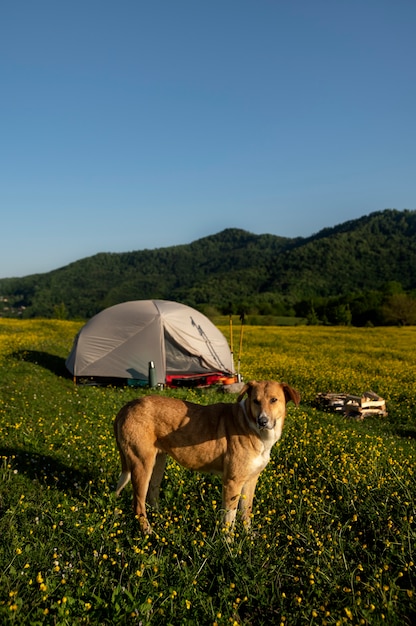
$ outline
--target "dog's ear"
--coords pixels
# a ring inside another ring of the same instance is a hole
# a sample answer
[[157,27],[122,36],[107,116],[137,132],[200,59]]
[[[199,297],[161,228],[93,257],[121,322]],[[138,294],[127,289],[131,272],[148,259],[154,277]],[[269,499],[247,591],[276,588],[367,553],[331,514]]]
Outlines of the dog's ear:
[[242,400],[246,393],[248,393],[256,383],[256,381],[252,380],[246,383],[240,392],[240,393],[237,399],[237,402],[240,402]]
[[295,389],[290,386],[286,383],[281,383],[282,388],[284,392],[286,403],[290,401],[294,402],[296,406],[298,406],[300,402],[300,393]]

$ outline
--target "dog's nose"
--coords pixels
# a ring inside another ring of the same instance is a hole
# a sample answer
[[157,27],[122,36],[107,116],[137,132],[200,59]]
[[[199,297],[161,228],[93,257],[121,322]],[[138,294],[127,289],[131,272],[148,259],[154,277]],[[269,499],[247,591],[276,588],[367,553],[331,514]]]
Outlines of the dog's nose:
[[257,421],[259,428],[266,428],[268,424],[268,420],[267,416],[264,415],[260,415],[257,420]]

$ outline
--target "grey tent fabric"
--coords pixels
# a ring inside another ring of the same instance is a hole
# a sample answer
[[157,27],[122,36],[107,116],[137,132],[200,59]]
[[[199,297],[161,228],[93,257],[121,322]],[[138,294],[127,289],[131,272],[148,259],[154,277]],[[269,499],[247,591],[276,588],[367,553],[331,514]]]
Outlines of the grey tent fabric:
[[154,361],[158,382],[164,384],[168,375],[177,375],[204,374],[212,372],[219,372],[225,375],[232,375],[234,370],[231,353],[225,337],[207,317],[190,307],[176,302],[160,300],[144,300],[121,303],[103,310],[88,321],[81,329],[76,337],[71,351],[66,361],[66,368],[76,377],[109,377],[142,380],[147,380],[149,362]]

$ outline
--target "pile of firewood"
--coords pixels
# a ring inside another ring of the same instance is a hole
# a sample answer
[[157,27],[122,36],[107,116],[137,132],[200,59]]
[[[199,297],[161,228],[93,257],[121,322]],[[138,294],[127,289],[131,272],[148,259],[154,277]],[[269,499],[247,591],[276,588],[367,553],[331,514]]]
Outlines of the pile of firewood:
[[319,393],[316,397],[315,401],[318,407],[327,410],[343,413],[345,416],[359,419],[363,419],[367,415],[374,415],[387,416],[385,400],[377,394],[371,391],[366,391],[362,396],[358,396],[346,394],[328,393]]

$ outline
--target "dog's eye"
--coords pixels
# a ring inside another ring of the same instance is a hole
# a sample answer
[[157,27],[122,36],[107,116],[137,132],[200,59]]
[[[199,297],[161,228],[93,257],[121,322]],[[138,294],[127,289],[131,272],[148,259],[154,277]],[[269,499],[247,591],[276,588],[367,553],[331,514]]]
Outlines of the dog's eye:
[[253,400],[254,404],[259,405],[260,405],[260,401],[257,399],[255,399]]
[[277,402],[278,400],[278,399],[274,397],[272,398],[271,398],[270,402],[273,403]]

